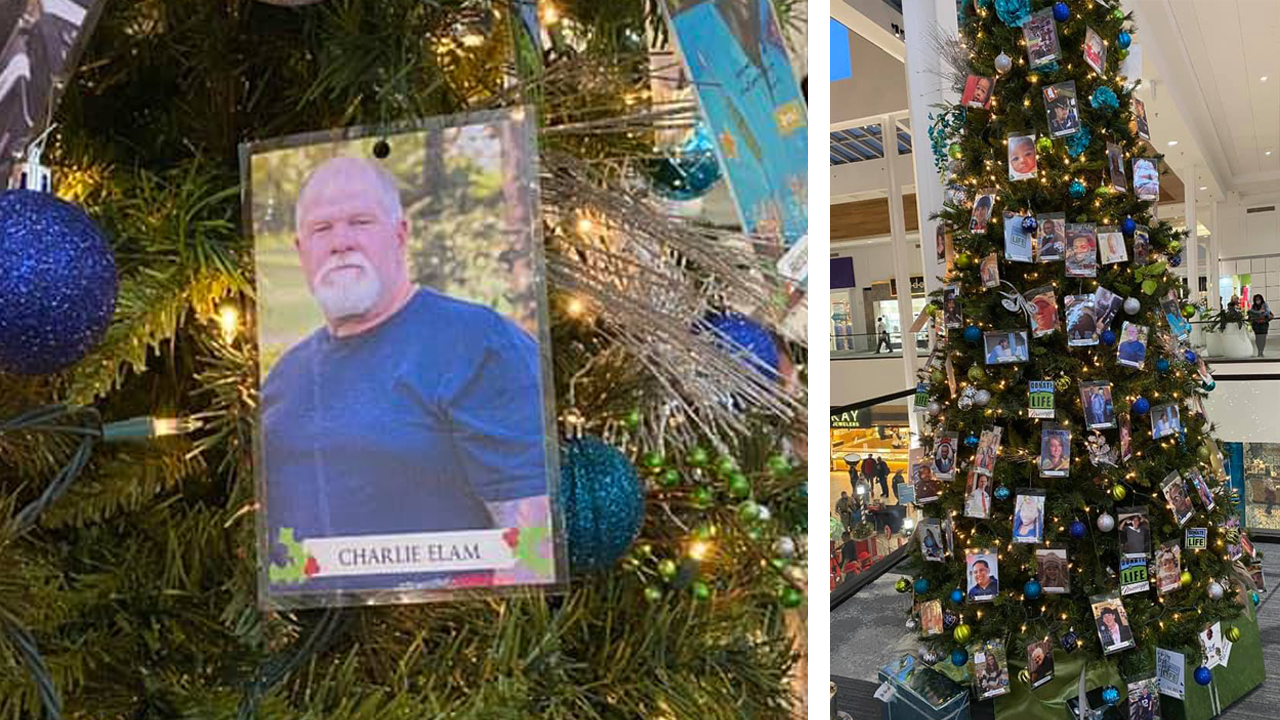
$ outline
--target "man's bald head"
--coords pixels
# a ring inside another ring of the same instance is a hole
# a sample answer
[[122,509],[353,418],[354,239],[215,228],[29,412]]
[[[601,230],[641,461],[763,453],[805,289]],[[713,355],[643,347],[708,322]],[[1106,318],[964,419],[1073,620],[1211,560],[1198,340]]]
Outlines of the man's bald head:
[[382,200],[387,220],[392,223],[397,223],[403,218],[403,208],[397,179],[378,163],[360,158],[348,157],[336,157],[321,164],[308,175],[300,190],[296,206],[296,223],[300,234],[308,207],[307,203],[319,195],[326,195],[333,192],[341,192],[354,186],[365,186],[374,190]]

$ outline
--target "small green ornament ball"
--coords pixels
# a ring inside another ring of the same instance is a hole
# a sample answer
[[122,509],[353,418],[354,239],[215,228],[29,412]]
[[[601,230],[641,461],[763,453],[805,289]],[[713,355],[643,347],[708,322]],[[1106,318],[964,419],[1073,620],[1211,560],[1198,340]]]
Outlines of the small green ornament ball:
[[695,599],[702,601],[710,600],[711,594],[711,589],[703,582],[697,581],[691,584],[691,591]]
[[1126,59],[1129,55],[1130,50],[1126,48],[1122,48],[1117,50],[1117,58],[1122,61]]
[[970,255],[964,252],[956,254],[954,261],[956,267],[960,269],[966,269],[970,267],[973,261]]
[[1198,446],[1196,451],[1198,459],[1202,461],[1208,461],[1210,458],[1210,450],[1207,445],[1201,444],[1203,445]]
[[643,463],[645,467],[654,470],[660,470],[664,464],[664,459],[662,455],[655,451],[651,451],[646,453],[643,459]]
[[1037,140],[1036,145],[1037,151],[1042,154],[1046,154],[1051,152],[1053,148],[1052,141],[1049,137],[1042,136]]
[[956,642],[963,644],[969,641],[972,635],[972,630],[970,626],[966,624],[960,624],[953,630],[953,636]]
[[959,143],[952,143],[948,149],[948,154],[951,159],[958,160],[962,158],[962,149]]
[[1058,391],[1065,391],[1070,388],[1071,380],[1069,377],[1064,376],[1059,378],[1055,381],[1055,386]]
[[678,567],[674,560],[669,558],[659,561],[658,568],[659,575],[665,579],[669,580],[675,577],[678,571]]
[[692,498],[696,507],[701,508],[705,508],[710,507],[714,499],[712,491],[707,486],[697,486],[692,493]]
[[1112,12],[1112,18],[1116,21],[1123,21],[1125,17],[1125,14],[1122,8],[1116,7]]
[[731,495],[738,498],[744,498],[750,495],[751,491],[751,484],[743,473],[739,471],[734,471],[730,476],[728,484],[728,488]]
[[1190,319],[1196,316],[1197,310],[1195,306],[1188,304],[1189,305],[1184,305],[1181,312],[1184,318]]
[[644,595],[646,601],[653,603],[662,599],[663,595],[662,589],[658,587],[650,585],[645,588]]
[[1182,571],[1180,578],[1180,585],[1183,587],[1189,586],[1192,582],[1192,574],[1188,571]]
[[1170,252],[1176,253],[1181,250],[1181,245],[1180,241],[1174,240],[1169,242],[1167,247]]
[[734,472],[737,468],[735,461],[730,457],[726,456],[719,459],[716,470],[721,475],[726,476]]
[[803,596],[801,592],[792,586],[787,586],[779,593],[779,601],[783,608],[792,609],[799,607],[803,602]]
[[1105,198],[1110,194],[1111,190],[1109,186],[1103,185],[1099,185],[1095,190],[1095,196],[1101,198]]
[[771,474],[777,476],[786,476],[791,470],[790,463],[786,457],[782,455],[773,455],[767,460],[768,469]]
[[895,590],[899,593],[905,593],[911,589],[911,583],[905,578],[899,578],[895,584]]
[[981,382],[983,380],[988,376],[985,371],[981,366],[975,365],[971,365],[967,373],[969,380],[975,383]]
[[662,486],[669,488],[674,487],[679,484],[681,477],[680,472],[674,468],[670,468],[661,474],[659,481]]
[[641,419],[641,414],[639,410],[634,409],[628,413],[624,420],[625,423],[628,428],[634,430],[639,426]]
[[708,463],[709,459],[708,453],[706,449],[701,447],[695,447],[690,452],[686,462],[692,467],[703,467]]
[[1114,500],[1119,501],[1124,500],[1127,495],[1127,489],[1122,485],[1116,484],[1111,488],[1111,493]]
[[1241,631],[1236,627],[1230,627],[1225,631],[1225,635],[1228,640],[1232,642],[1238,642],[1241,637]]

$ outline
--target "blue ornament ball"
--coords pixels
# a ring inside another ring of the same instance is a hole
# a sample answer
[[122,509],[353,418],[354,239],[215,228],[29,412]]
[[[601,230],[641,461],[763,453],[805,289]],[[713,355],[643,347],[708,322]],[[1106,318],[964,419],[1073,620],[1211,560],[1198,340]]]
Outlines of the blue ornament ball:
[[1021,223],[1022,230],[1028,233],[1032,233],[1036,232],[1038,225],[1036,218],[1029,215],[1024,217]]
[[574,571],[594,571],[607,570],[628,551],[638,535],[645,516],[645,491],[636,468],[622,453],[599,438],[588,435],[568,442],[563,449],[560,494],[563,505],[571,565]]
[[48,375],[67,368],[81,360],[103,337],[113,317],[117,293],[116,267],[110,246],[103,232],[82,209],[47,193],[24,190],[0,192],[0,371],[23,375]]
[[1122,31],[1117,36],[1117,45],[1122,49],[1128,49],[1131,44],[1131,36],[1128,32]]
[[1102,332],[1100,336],[1101,341],[1106,345],[1113,345],[1116,340],[1116,336],[1113,330],[1107,329]]
[[971,325],[965,328],[963,336],[966,341],[972,344],[977,344],[982,338],[981,330],[975,326]]
[[1108,686],[1103,689],[1102,696],[1103,702],[1110,706],[1117,705],[1120,699],[1119,689],[1113,686]]
[[1251,599],[1256,608],[1260,603],[1260,596],[1258,592],[1254,591],[1251,594]]
[[1070,524],[1069,529],[1070,536],[1074,539],[1083,539],[1087,532],[1086,526],[1082,521],[1076,520]]
[[778,347],[772,334],[767,330],[744,315],[731,311],[722,313],[712,313],[706,317],[705,324],[717,331],[718,339],[726,339],[734,346],[732,350],[747,350],[749,355],[742,355],[742,360],[758,371],[771,376],[777,376],[780,358]]
[[1146,415],[1150,408],[1150,403],[1146,398],[1139,396],[1132,404],[1131,408],[1134,413],[1138,415]]
[[961,667],[967,663],[969,657],[967,651],[962,648],[955,648],[951,654],[951,661],[954,666]]
[[1202,383],[1202,387],[1205,391],[1210,392],[1215,389],[1216,385],[1216,381],[1211,381]]
[[1194,672],[1194,678],[1197,683],[1202,686],[1209,685],[1212,681],[1212,672],[1207,666],[1199,666]]
[[976,447],[979,443],[979,438],[974,435],[970,435],[965,438],[965,442],[966,446],[971,447]]
[[1189,349],[1185,351],[1184,356],[1187,362],[1193,364],[1197,362],[1198,356],[1193,350]]
[[924,578],[919,578],[915,580],[913,587],[916,594],[923,594],[928,591],[930,584],[928,579]]
[[965,598],[965,594],[962,589],[956,588],[950,594],[950,599],[953,604],[962,604]]
[[1074,630],[1070,630],[1060,637],[1060,643],[1063,649],[1069,653],[1074,652],[1079,646],[1079,636]]
[[654,192],[665,199],[676,201],[689,201],[705,196],[722,177],[722,170],[716,155],[712,134],[704,124],[699,124],[685,141],[676,147],[670,156],[653,161],[649,168],[649,179]]
[[1029,599],[1036,599],[1040,597],[1042,592],[1042,585],[1036,580],[1031,578],[1024,586],[1024,594]]
[[1086,193],[1086,187],[1081,181],[1073,181],[1069,188],[1069,194],[1072,198],[1079,199],[1084,197]]
[[997,500],[1003,501],[1008,499],[1011,494],[1010,490],[1004,486],[1000,486],[994,490],[994,495]]
[[1168,360],[1164,358],[1160,358],[1156,361],[1155,366],[1157,371],[1162,373],[1167,372],[1170,368],[1170,364]]
[[1182,263],[1182,255],[1179,253],[1175,253],[1168,258],[1168,262],[1169,266],[1175,267],[1179,267]]
[[1132,236],[1136,230],[1137,224],[1132,218],[1125,218],[1121,224],[1122,233],[1127,236]]
[[1065,2],[1056,2],[1053,7],[1053,13],[1054,19],[1058,22],[1066,22],[1070,17],[1070,10],[1068,6]]

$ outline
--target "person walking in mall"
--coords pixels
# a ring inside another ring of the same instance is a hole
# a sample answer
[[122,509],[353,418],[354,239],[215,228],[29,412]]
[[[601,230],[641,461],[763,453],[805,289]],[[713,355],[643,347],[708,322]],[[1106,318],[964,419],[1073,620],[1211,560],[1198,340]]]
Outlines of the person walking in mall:
[[860,471],[862,479],[866,481],[868,496],[871,492],[871,488],[873,488],[876,477],[877,463],[874,455],[869,454],[863,461],[860,466]]
[[847,531],[853,527],[853,504],[847,492],[842,491],[840,499],[836,501],[835,510],[839,513],[842,524]]
[[878,339],[875,353],[879,355],[881,346],[883,346],[887,352],[892,352],[890,340],[890,336],[882,316],[877,319],[877,339]]
[[890,468],[882,455],[877,461],[877,469],[876,476],[881,489],[882,496],[886,501],[890,499],[888,480]]
[[1259,294],[1254,294],[1248,313],[1248,318],[1253,328],[1257,343],[1258,357],[1263,357],[1270,322],[1273,316],[1263,297]]

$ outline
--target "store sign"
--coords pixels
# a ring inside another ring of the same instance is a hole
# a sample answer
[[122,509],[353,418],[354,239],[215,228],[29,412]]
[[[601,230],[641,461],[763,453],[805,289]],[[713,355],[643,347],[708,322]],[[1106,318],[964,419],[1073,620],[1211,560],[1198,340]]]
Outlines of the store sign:
[[871,427],[871,408],[861,408],[863,409],[853,410],[831,415],[830,429],[850,429]]
[[[910,279],[911,296],[923,296],[926,291],[925,287],[924,276],[911,276]],[[890,298],[897,297],[896,279],[890,279]]]

